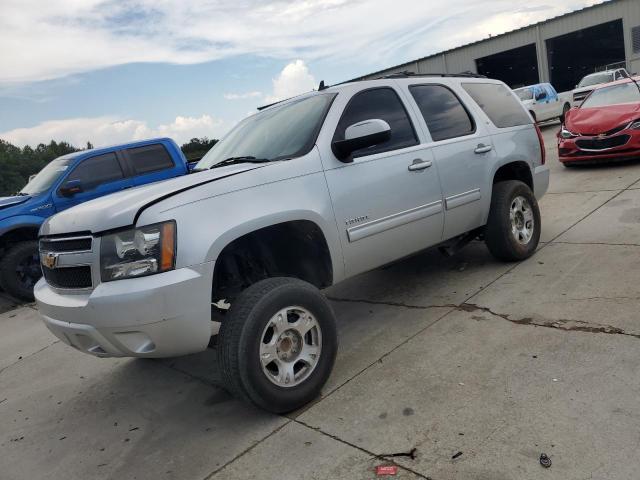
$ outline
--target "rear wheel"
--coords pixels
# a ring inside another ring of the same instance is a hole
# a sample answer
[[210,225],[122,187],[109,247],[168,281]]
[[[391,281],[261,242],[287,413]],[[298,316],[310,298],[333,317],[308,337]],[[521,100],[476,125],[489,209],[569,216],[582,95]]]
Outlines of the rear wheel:
[[510,180],[496,183],[493,188],[490,213],[485,231],[485,242],[492,255],[502,261],[519,261],[530,257],[535,251],[538,245],[541,229],[541,221],[539,209],[536,198],[530,188],[521,181]]
[[218,350],[223,386],[233,394],[263,409],[277,413],[285,413],[301,407],[316,397],[331,373],[337,351],[337,338],[335,316],[325,297],[312,285],[297,279],[280,277],[259,281],[242,292],[233,303],[221,326]]
[[21,300],[34,301],[33,289],[35,284],[42,276],[38,254],[38,245],[37,241],[26,241],[14,245],[8,250],[0,262],[0,287],[11,295]]

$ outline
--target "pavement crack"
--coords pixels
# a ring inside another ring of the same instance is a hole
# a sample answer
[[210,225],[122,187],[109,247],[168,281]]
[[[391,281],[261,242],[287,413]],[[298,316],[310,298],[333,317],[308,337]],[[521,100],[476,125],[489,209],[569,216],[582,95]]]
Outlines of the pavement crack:
[[589,245],[612,246],[636,247],[640,247],[640,244],[634,243],[616,243],[594,242],[580,242],[558,241],[552,241],[553,244],[579,245]]
[[0,375],[13,366],[35,355],[60,342],[60,340],[57,340],[34,352],[25,356],[21,357],[17,360],[10,364],[0,369]]
[[470,303],[465,303],[460,305],[459,310],[467,312],[478,312],[487,313],[518,325],[525,325],[556,329],[571,332],[576,332],[617,335],[627,336],[640,339],[640,334],[629,333],[619,328],[614,326],[569,319],[556,319],[552,320],[538,319],[531,317],[526,317],[518,319],[511,318],[508,314],[503,314],[495,312],[489,308]]
[[427,310],[431,309],[444,308],[456,308],[459,306],[455,304],[440,304],[424,306],[419,305],[415,305],[399,302],[382,301],[378,301],[363,299],[359,299],[339,298],[335,297],[327,296],[327,299],[336,302],[359,303],[374,305],[397,307],[412,309]]
[[304,427],[319,433],[338,442],[358,450],[372,457],[372,458],[382,460],[391,463],[401,469],[411,473],[424,480],[431,480],[431,478],[405,465],[397,463],[393,460],[393,457],[405,456],[415,459],[417,449],[415,447],[409,452],[405,454],[377,454],[365,448],[324,431],[319,427],[312,426],[303,421],[298,419],[292,421]]
[[291,423],[291,420],[284,423],[262,438],[254,442],[253,444],[213,471],[205,476],[203,480],[209,480],[211,479],[220,472],[252,450],[272,436],[274,435]]

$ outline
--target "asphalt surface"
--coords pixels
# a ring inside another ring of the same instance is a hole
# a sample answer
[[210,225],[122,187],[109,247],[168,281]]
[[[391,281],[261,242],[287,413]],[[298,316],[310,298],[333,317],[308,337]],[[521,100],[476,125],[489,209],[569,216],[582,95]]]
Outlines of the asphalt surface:
[[[541,202],[543,229],[541,246],[535,256],[519,265],[495,262],[482,243],[473,243],[451,259],[431,251],[350,280],[327,291],[339,320],[340,351],[335,370],[320,399],[304,410],[288,416],[274,416],[243,405],[213,385],[217,374],[213,352],[172,360],[99,359],[83,355],[58,342],[42,325],[32,305],[15,308],[0,297],[0,336],[0,477],[4,480],[45,479],[376,479],[375,466],[395,463],[399,468],[396,478],[417,479],[638,479],[640,434],[640,318],[640,163],[565,170],[556,160],[554,135],[558,125],[544,128],[552,174],[549,194]],[[551,458],[552,466],[545,470],[538,460],[543,451]],[[389,455],[415,449],[415,458]]]

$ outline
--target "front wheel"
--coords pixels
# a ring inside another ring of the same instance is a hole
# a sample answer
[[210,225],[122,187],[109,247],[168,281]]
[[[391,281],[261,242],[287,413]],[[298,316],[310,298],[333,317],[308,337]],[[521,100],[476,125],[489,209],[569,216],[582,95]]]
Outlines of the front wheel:
[[280,277],[260,281],[243,291],[232,304],[228,314],[222,323],[218,345],[218,354],[224,388],[240,398],[261,408],[276,413],[285,413],[301,407],[316,397],[327,380],[333,367],[337,351],[337,337],[335,317],[330,305],[316,287],[297,279]]
[[496,183],[493,187],[493,191],[489,216],[485,231],[485,242],[492,255],[501,261],[520,261],[530,257],[535,251],[538,245],[541,231],[541,218],[537,201],[529,186],[520,181],[510,180]]
[[38,254],[38,245],[37,241],[25,241],[16,244],[11,247],[0,261],[0,287],[11,295],[19,299],[33,302],[34,298],[33,290],[35,283],[42,277]]

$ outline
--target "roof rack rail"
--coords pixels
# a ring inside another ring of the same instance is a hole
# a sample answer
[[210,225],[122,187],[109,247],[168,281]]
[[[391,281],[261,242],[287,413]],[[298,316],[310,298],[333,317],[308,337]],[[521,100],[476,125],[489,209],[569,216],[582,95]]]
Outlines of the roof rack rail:
[[409,77],[441,77],[476,78],[488,78],[484,75],[478,74],[471,72],[463,72],[455,74],[445,73],[417,73],[409,71],[405,71],[401,72],[398,72],[376,78],[379,79],[406,78]]

